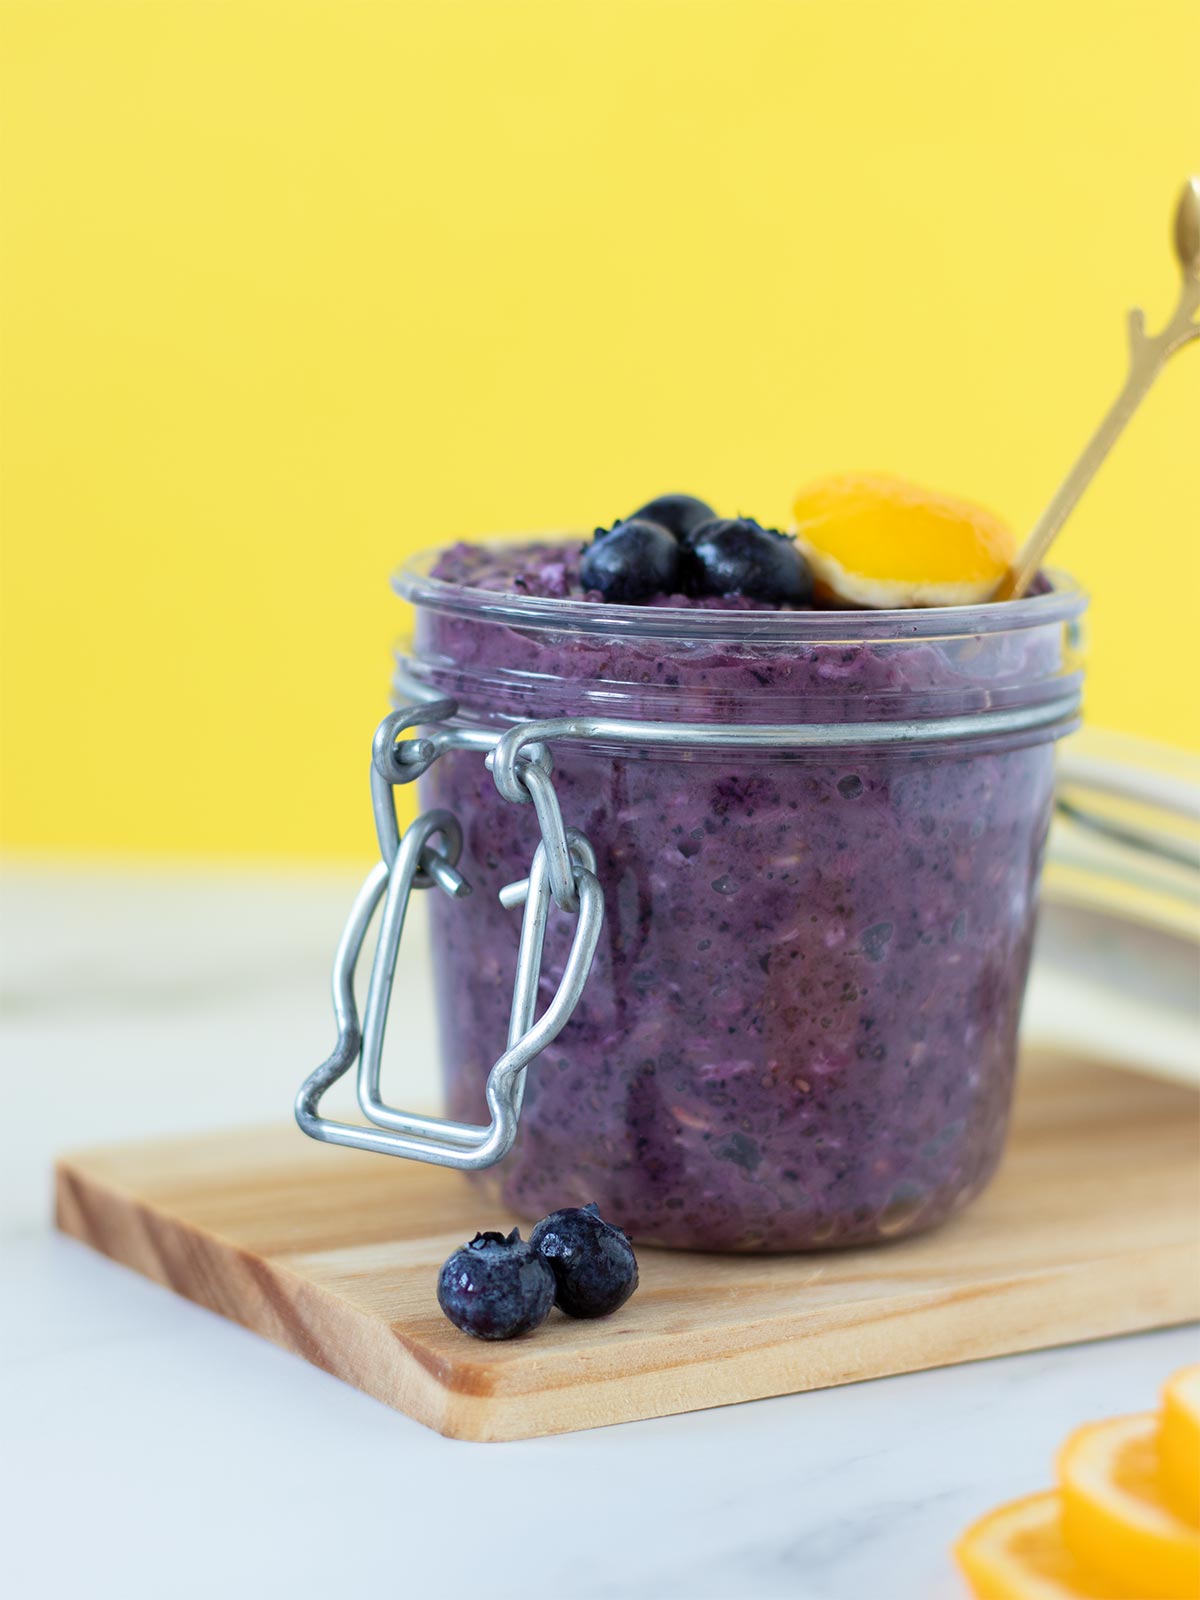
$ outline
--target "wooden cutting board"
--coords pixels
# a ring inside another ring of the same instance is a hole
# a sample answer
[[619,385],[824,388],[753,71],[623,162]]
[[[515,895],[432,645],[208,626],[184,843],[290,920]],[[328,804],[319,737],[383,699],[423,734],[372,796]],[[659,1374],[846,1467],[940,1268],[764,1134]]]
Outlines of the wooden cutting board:
[[744,1257],[641,1251],[641,1288],[611,1321],[573,1323],[557,1314],[535,1335],[503,1345],[470,1341],[442,1319],[433,1290],[441,1261],[480,1226],[511,1226],[456,1173],[311,1143],[290,1126],[96,1149],[63,1158],[57,1172],[57,1220],[61,1230],[262,1335],[446,1435],[482,1441],[522,1438],[696,1409],[1186,1321],[1200,1315],[1200,1172],[1197,1093],[1092,1065],[1047,1059],[1030,1063],[1023,1074],[1012,1141],[1000,1174],[976,1205],[935,1233],[875,1249],[788,1257]]

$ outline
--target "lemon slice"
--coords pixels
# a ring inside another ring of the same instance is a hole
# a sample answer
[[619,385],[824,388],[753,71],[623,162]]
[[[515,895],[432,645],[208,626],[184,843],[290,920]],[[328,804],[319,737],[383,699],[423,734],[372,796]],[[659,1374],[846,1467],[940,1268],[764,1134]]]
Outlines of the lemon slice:
[[1163,1496],[1174,1512],[1192,1527],[1200,1529],[1200,1364],[1179,1371],[1169,1380],[1164,1390],[1158,1443],[1160,1479]]
[[794,503],[796,541],[812,567],[818,598],[843,604],[878,609],[975,604],[987,600],[1009,568],[1018,549],[1014,534],[1000,519],[982,507],[881,474],[850,474],[828,477],[800,492]]
[[1074,1431],[1058,1454],[1063,1537],[1076,1560],[1124,1585],[1122,1592],[1138,1600],[1195,1600],[1200,1591],[1200,1533],[1173,1512],[1160,1493],[1158,1446],[1159,1418],[1149,1413],[1089,1425]]
[[955,1555],[978,1600],[1121,1600],[1125,1591],[1089,1574],[1079,1565],[1064,1541],[1061,1524],[1061,1496],[1052,1490],[1020,1499],[997,1509],[973,1524],[955,1546]]

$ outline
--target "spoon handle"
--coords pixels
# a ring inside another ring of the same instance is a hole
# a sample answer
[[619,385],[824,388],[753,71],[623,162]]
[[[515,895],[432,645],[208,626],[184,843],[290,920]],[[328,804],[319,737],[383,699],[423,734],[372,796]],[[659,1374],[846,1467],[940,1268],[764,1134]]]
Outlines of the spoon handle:
[[1200,302],[1200,278],[1189,272],[1184,276],[1180,297],[1172,317],[1157,336],[1147,335],[1142,310],[1131,310],[1128,317],[1129,369],[1122,389],[1085,448],[1043,512],[994,595],[995,601],[1021,597],[1038,573],[1048,549],[1169,357],[1177,350],[1200,335],[1200,324],[1193,319]]

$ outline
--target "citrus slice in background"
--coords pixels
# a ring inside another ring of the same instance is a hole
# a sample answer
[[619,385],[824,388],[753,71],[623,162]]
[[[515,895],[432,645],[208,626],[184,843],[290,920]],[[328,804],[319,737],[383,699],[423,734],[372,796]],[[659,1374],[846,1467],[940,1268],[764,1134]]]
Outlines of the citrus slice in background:
[[978,1600],[1120,1600],[1125,1591],[1091,1575],[1080,1566],[1065,1543],[1061,1525],[1061,1496],[1049,1490],[1020,1499],[995,1510],[972,1525],[955,1546],[955,1555]]
[[1160,1481],[1164,1498],[1175,1514],[1194,1528],[1200,1528],[1200,1364],[1179,1371],[1169,1380],[1164,1390],[1158,1446]]
[[1200,1591],[1200,1533],[1172,1511],[1161,1494],[1158,1449],[1159,1417],[1154,1412],[1087,1425],[1073,1432],[1059,1453],[1058,1464],[1064,1541],[1077,1561],[1123,1586],[1115,1591],[1137,1600],[1195,1600]]
[[973,604],[987,600],[1008,569],[1017,550],[1015,536],[1000,519],[980,506],[882,474],[844,474],[824,478],[800,492],[793,506],[797,542],[811,565],[818,599],[874,609]]

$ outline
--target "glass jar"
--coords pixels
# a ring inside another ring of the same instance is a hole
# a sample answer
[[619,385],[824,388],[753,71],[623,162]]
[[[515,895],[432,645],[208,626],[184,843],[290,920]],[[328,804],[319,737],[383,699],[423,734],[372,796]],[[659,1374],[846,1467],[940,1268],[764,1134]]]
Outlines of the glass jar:
[[[627,607],[499,592],[441,578],[436,554],[403,570],[396,587],[416,607],[413,641],[399,656],[398,694],[454,698],[460,724],[498,732],[527,719],[586,714],[671,725],[805,725],[807,743],[753,748],[569,740],[552,745],[553,779],[566,824],[580,827],[594,846],[606,915],[592,971],[571,1022],[527,1071],[519,1130],[512,1152],[478,1179],[523,1217],[592,1201],[640,1243],[711,1250],[774,1251],[856,1245],[895,1238],[937,1224],[978,1194],[996,1167],[1004,1144],[1053,784],[1053,742],[1074,725],[1078,699],[1077,626],[1086,598],[1066,579],[1025,600],[968,608],[867,612]],[[483,1086],[508,1029],[519,922],[496,898],[500,887],[525,876],[540,835],[532,807],[502,800],[478,751],[451,750],[421,778],[422,805],[452,810],[464,828],[461,868],[476,890],[465,907],[433,895],[431,932],[448,1113],[468,1123],[488,1120]],[[544,1003],[560,980],[573,929],[561,915],[549,924],[540,984]]]

